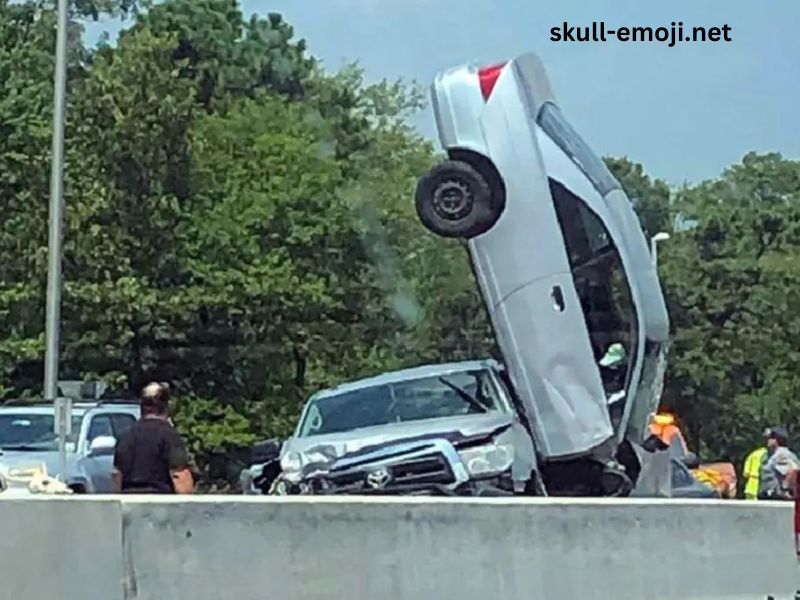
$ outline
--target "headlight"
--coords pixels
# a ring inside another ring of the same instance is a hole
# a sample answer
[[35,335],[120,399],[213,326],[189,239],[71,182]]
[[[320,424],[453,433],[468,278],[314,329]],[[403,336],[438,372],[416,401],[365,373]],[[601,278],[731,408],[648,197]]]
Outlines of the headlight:
[[289,451],[282,457],[280,463],[281,469],[285,479],[292,484],[297,484],[302,480],[319,472],[327,472],[331,465],[336,459],[336,448],[328,445],[321,445],[301,451]]
[[508,443],[494,443],[467,449],[460,451],[459,454],[470,475],[474,477],[479,477],[501,473],[509,469],[513,463],[514,457],[514,448],[512,444]]
[[302,455],[297,452],[289,452],[280,459],[280,464],[283,475],[287,481],[294,483],[298,482],[302,476],[303,464]]

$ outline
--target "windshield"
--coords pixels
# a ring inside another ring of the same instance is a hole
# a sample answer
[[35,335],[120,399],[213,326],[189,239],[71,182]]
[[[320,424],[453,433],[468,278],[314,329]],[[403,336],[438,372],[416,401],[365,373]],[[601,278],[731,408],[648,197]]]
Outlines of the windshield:
[[[0,414],[0,448],[6,451],[18,450],[23,451],[56,451],[58,447],[58,438],[54,430],[54,415],[43,413],[15,413],[11,414]],[[73,416],[72,423],[72,433],[67,438],[67,451],[74,451],[82,422],[82,415]]]
[[492,374],[487,370],[475,370],[417,379],[370,387],[312,400],[299,429],[299,437],[348,431],[360,428],[405,422],[499,411],[505,407]]

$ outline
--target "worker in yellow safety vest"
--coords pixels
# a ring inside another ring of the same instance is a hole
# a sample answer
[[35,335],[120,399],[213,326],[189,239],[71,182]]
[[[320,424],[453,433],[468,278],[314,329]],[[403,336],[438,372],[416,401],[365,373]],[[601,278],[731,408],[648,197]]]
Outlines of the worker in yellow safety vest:
[[758,495],[761,468],[767,454],[767,447],[759,447],[751,452],[747,457],[744,464],[743,474],[745,482],[744,494],[746,500],[756,500]]

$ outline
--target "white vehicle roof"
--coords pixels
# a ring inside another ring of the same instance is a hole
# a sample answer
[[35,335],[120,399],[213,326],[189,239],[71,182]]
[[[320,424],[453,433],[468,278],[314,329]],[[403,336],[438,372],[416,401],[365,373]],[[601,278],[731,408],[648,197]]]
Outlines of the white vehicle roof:
[[[0,414],[41,414],[45,415],[54,413],[54,407],[51,405],[28,405],[26,406],[19,405],[15,406],[0,406]],[[73,405],[73,413],[75,414],[79,413],[83,414],[87,411],[87,407]]]

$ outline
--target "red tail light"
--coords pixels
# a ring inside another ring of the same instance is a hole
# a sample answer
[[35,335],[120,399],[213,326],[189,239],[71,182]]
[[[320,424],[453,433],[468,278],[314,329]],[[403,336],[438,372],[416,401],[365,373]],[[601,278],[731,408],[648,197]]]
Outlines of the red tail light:
[[500,74],[507,63],[503,63],[482,68],[478,72],[481,90],[484,100],[488,101]]

